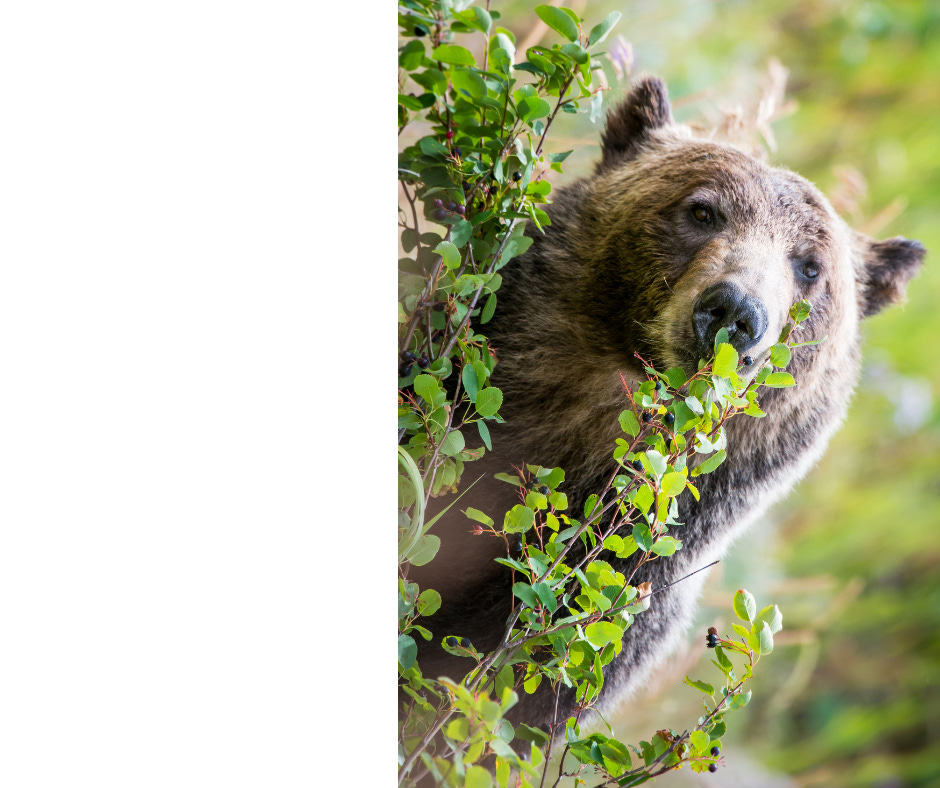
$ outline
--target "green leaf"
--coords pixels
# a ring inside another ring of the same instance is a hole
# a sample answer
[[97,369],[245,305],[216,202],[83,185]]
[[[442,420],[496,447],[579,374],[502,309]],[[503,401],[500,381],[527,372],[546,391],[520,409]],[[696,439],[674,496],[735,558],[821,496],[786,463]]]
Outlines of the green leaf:
[[532,587],[541,602],[550,612],[554,612],[557,608],[557,600],[550,587],[546,582],[539,582]]
[[668,497],[674,497],[678,495],[685,489],[686,483],[686,477],[679,473],[672,472],[666,474],[662,480],[661,487],[662,493]]
[[480,319],[481,324],[487,324],[494,314],[497,303],[497,298],[496,293],[490,293],[484,306],[481,312]]
[[683,386],[688,381],[684,371],[681,367],[674,367],[667,370],[664,374],[670,387],[677,390]]
[[702,753],[707,749],[709,749],[711,740],[708,734],[700,730],[695,730],[690,735],[690,742],[696,753]]
[[664,474],[668,467],[666,459],[662,454],[655,450],[650,449],[640,456],[641,461],[646,468],[658,479]]
[[646,483],[637,490],[632,502],[634,507],[643,513],[647,512],[654,502],[654,496],[650,487]]
[[487,96],[487,87],[483,78],[477,73],[473,71],[464,69],[454,69],[451,75],[451,83],[455,90],[463,90],[473,98],[482,98]]
[[795,343],[791,345],[791,349],[796,348],[816,345],[820,344],[824,342],[828,339],[828,334],[820,339],[816,340],[811,340],[799,343]]
[[417,655],[417,646],[413,638],[405,634],[401,634],[398,639],[398,660],[403,670],[409,669],[415,662]]
[[757,616],[757,621],[763,621],[768,623],[771,629],[771,633],[775,634],[782,629],[782,613],[776,605],[764,607]]
[[664,557],[672,555],[682,547],[682,541],[669,536],[663,536],[652,545],[651,552]]
[[420,374],[415,379],[413,385],[415,392],[431,405],[435,409],[440,408],[446,400],[446,394],[441,387],[437,379],[430,375],[424,374]]
[[419,596],[416,607],[419,615],[426,616],[430,616],[440,608],[442,600],[440,595],[435,589],[425,589]]
[[591,644],[598,648],[601,648],[609,643],[617,642],[622,640],[624,632],[622,628],[611,622],[603,621],[599,621],[588,625],[584,629],[585,636]]
[[612,28],[620,19],[622,15],[617,11],[613,11],[600,23],[591,29],[588,40],[588,45],[593,46],[606,38]]
[[491,451],[492,450],[492,446],[488,428],[486,424],[483,420],[478,420],[477,425],[478,431],[487,449]]
[[786,344],[778,343],[771,348],[770,357],[770,362],[773,366],[782,368],[787,366],[791,358],[791,350]]
[[791,306],[789,311],[789,315],[797,325],[808,317],[812,309],[812,305],[809,301],[804,299]]
[[578,29],[577,25],[571,17],[562,10],[552,6],[544,5],[540,5],[535,8],[536,13],[543,22],[564,37],[573,42],[578,40]]
[[749,690],[748,691],[739,693],[734,696],[729,707],[732,709],[739,709],[745,707],[750,700],[753,692]]
[[480,7],[472,6],[460,14],[460,19],[469,26],[488,35],[492,25],[492,18],[486,10]]
[[770,374],[769,374],[763,382],[767,386],[773,388],[781,388],[794,386],[795,382],[793,377],[790,373],[782,372],[775,372]]
[[460,253],[455,245],[448,241],[441,241],[434,250],[436,253],[441,255],[445,267],[449,269],[455,269],[460,266],[461,258]]
[[450,234],[450,239],[456,247],[463,247],[469,239],[473,231],[473,227],[469,222],[464,219],[460,219],[456,224],[452,226]]
[[708,458],[695,468],[695,475],[706,474],[713,471],[725,460],[726,456],[725,450],[719,450]]
[[463,435],[457,428],[449,431],[440,446],[440,453],[446,456],[455,456],[461,452],[465,446],[465,440]]
[[522,582],[517,582],[512,587],[513,595],[522,601],[528,608],[535,608],[539,606],[539,599],[536,593],[530,585]]
[[464,783],[465,788],[492,788],[493,782],[491,773],[485,767],[473,765],[469,767],[466,772]]
[[399,55],[399,65],[404,69],[410,71],[419,68],[426,52],[423,42],[414,39],[403,47]]
[[755,618],[756,612],[756,603],[754,598],[747,590],[741,589],[735,592],[733,599],[733,610],[740,619],[750,622]]
[[503,397],[502,392],[497,388],[493,387],[489,387],[478,392],[475,404],[476,409],[479,415],[485,418],[495,415],[498,411],[502,404]]
[[619,417],[619,422],[623,431],[635,438],[640,432],[640,425],[634,413],[630,410],[624,410]]
[[473,54],[468,50],[458,45],[448,44],[443,44],[432,50],[431,59],[439,62],[457,65],[472,66],[476,63]]
[[685,676],[684,683],[691,687],[695,688],[709,696],[713,696],[715,691],[714,687],[712,685],[702,681],[696,680],[692,680]]
[[728,344],[721,344],[718,348],[713,368],[713,373],[721,377],[727,377],[736,370],[738,363],[738,353],[735,348]]
[[476,372],[472,364],[465,363],[462,370],[461,378],[464,389],[471,401],[475,403],[479,389],[479,385]]
[[463,513],[469,518],[490,527],[494,525],[494,521],[487,515],[483,512],[472,507],[468,507]]
[[531,528],[534,524],[534,512],[527,507],[521,504],[517,504],[504,516],[504,531],[508,533],[523,533]]
[[686,406],[694,413],[698,415],[704,415],[704,407],[698,398],[694,396],[688,396],[685,400]]
[[[759,655],[770,654],[773,650],[773,635],[769,623],[765,621],[760,621],[760,630],[751,632],[748,637],[748,641],[749,647]],[[755,630],[758,624],[755,624]]]
[[436,555],[440,547],[440,539],[436,536],[432,534],[426,534],[420,538],[414,552],[406,559],[415,566],[422,566],[430,562]]
[[649,552],[653,546],[653,538],[649,526],[644,523],[636,523],[633,528],[632,536],[639,547],[645,552]]

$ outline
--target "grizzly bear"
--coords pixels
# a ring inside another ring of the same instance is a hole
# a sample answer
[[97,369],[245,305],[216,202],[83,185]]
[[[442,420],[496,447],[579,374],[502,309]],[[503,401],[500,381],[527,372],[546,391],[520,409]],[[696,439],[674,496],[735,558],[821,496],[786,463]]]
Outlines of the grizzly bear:
[[[589,495],[601,491],[617,468],[611,452],[621,432],[617,415],[626,407],[622,379],[635,388],[646,376],[637,354],[662,370],[676,366],[695,373],[699,359],[709,357],[717,331],[725,327],[737,352],[759,360],[777,342],[792,303],[807,298],[814,308],[800,330],[800,341],[827,340],[794,350],[789,367],[797,382],[793,388],[760,389],[764,419],[738,418],[726,423],[727,460],[712,473],[699,477],[699,501],[685,491],[679,498],[679,525],[669,529],[684,545],[674,556],[645,564],[631,582],[661,588],[720,557],[736,536],[811,469],[844,417],[860,368],[859,321],[904,298],[907,283],[921,265],[925,248],[901,237],[878,242],[850,229],[812,183],[785,169],[772,167],[732,145],[695,137],[688,127],[674,123],[663,81],[648,77],[638,81],[625,100],[609,117],[602,138],[602,156],[593,173],[556,192],[548,212],[552,221],[543,233],[529,225],[532,248],[505,267],[493,322],[481,328],[499,354],[492,382],[504,392],[503,423],[493,430],[493,450],[472,469],[485,477],[435,527],[443,542],[439,557],[410,577],[442,594],[444,604],[430,623],[436,637],[421,647],[418,660],[424,675],[461,677],[473,664],[443,651],[440,637],[463,635],[481,652],[497,647],[513,604],[510,572],[492,559],[507,554],[504,540],[470,534],[471,523],[456,510],[471,505],[498,519],[518,501],[517,489],[491,476],[528,463],[565,469],[570,516],[577,517]],[[704,572],[659,592],[625,634],[622,651],[605,670],[604,704],[628,698],[673,647],[689,622]],[[537,725],[570,716],[575,700],[564,688],[557,709],[545,682],[533,695],[522,694],[509,718]],[[628,576],[638,555],[619,560],[607,554],[603,557]],[[753,377],[760,362],[742,371]]]

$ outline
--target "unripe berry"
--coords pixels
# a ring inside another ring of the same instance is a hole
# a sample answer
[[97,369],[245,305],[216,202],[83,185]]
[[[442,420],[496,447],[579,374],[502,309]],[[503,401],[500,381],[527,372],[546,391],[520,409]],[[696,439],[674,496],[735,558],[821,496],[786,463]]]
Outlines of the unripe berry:
[[452,130],[448,130],[445,136],[447,140],[452,140],[454,137],[454,133]]

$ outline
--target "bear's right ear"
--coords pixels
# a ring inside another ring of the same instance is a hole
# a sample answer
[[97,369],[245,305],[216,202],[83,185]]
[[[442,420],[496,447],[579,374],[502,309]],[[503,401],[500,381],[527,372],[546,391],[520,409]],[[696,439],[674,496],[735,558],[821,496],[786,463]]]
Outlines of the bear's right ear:
[[647,76],[636,82],[630,93],[620,106],[608,116],[606,127],[602,135],[602,158],[600,169],[634,158],[650,131],[670,125],[673,121],[665,83],[660,78]]
[[900,237],[893,238],[885,241],[875,241],[858,233],[858,238],[861,242],[864,261],[864,267],[859,282],[862,317],[868,317],[877,313],[887,306],[900,303],[904,300],[907,286],[912,277],[921,269],[926,248],[920,243]]

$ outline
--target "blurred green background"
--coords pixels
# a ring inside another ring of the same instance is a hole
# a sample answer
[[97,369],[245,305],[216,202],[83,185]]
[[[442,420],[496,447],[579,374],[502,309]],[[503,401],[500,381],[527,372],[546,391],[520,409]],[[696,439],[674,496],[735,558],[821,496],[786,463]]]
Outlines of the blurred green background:
[[[700,693],[677,685],[684,673],[710,682],[718,678],[704,647],[705,628],[713,624],[730,633],[730,599],[735,588],[748,587],[761,605],[777,603],[783,611],[785,628],[754,681],[752,705],[731,715],[720,773],[694,776],[688,770],[659,779],[659,785],[762,786],[940,786],[940,451],[940,310],[935,306],[940,289],[940,138],[940,3],[814,0],[755,2],[669,0],[620,2],[567,2],[591,26],[616,9],[624,16],[607,42],[610,51],[632,52],[632,74],[655,73],[667,78],[677,120],[711,126],[739,108],[744,128],[756,139],[752,122],[774,58],[789,72],[785,95],[794,110],[772,123],[771,162],[794,170],[817,183],[852,225],[881,238],[902,235],[920,240],[929,249],[925,268],[909,289],[909,302],[866,321],[865,373],[846,423],[819,466],[710,575],[694,633],[650,691],[610,718],[618,737],[634,743],[664,726],[687,727],[701,712]],[[553,129],[554,150],[576,149],[557,184],[586,173],[598,155],[598,129],[583,116],[568,117]],[[491,3],[518,42],[554,41],[552,32],[538,29],[533,2]],[[610,62],[604,63],[613,102],[623,95],[627,84]]]

